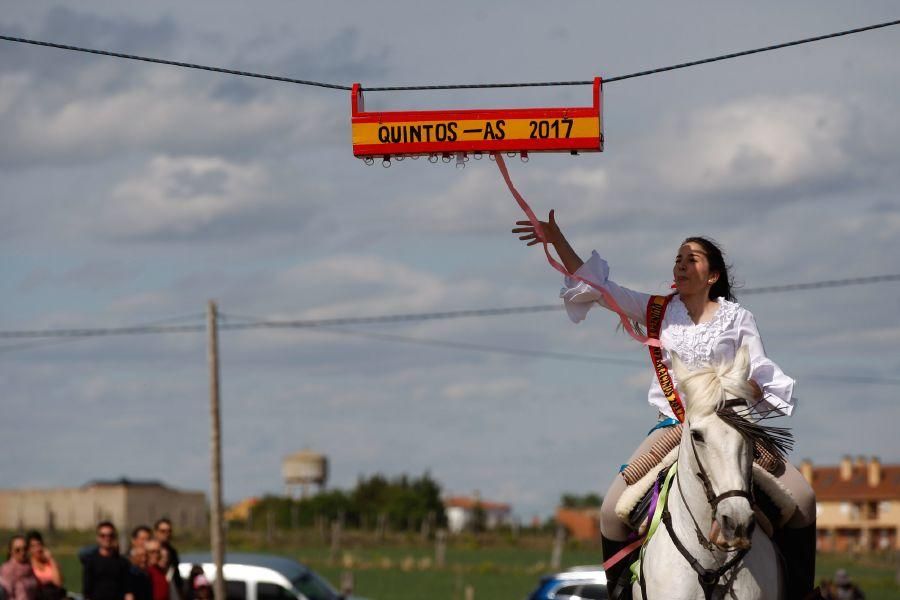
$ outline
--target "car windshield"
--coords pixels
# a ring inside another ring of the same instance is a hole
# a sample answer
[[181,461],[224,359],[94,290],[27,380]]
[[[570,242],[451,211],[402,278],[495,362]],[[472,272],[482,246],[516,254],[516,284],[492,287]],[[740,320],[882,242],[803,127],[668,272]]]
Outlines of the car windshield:
[[310,600],[336,600],[339,596],[336,590],[333,589],[329,583],[310,571],[308,571],[291,580],[293,588],[304,595]]

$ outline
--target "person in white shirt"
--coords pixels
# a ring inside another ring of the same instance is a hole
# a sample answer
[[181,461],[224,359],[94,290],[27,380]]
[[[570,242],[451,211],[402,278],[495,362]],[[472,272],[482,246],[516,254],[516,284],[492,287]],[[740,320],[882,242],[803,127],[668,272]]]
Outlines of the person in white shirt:
[[[669,303],[662,321],[659,335],[666,367],[671,368],[670,352],[675,352],[688,368],[733,359],[738,349],[747,345],[751,358],[750,382],[756,393],[756,411],[766,415],[775,414],[790,415],[794,407],[793,391],[795,382],[767,357],[753,315],[735,301],[727,264],[719,247],[706,237],[689,237],[678,248],[673,269],[675,295]],[[798,508],[778,537],[779,544],[787,560],[788,598],[804,598],[813,588],[815,560],[815,497],[812,489],[796,468],[786,460],[784,471],[776,475],[797,501]],[[556,223],[551,209],[548,222],[541,222],[542,240],[529,221],[518,221],[519,228],[511,230],[530,246],[545,241],[553,246],[568,272],[603,288],[630,320],[646,326],[647,305],[652,295],[630,290],[610,281],[608,264],[595,251],[585,263],[573,249]],[[601,513],[601,529],[604,559],[608,559],[626,546],[631,529],[615,514],[615,505],[627,484],[618,474],[604,497]],[[578,324],[595,304],[608,308],[608,303],[597,289],[574,277],[567,277],[561,294],[570,319]],[[646,453],[667,428],[678,423],[654,374],[647,400],[658,412],[657,424],[632,455],[628,462]],[[607,572],[607,579],[612,582],[627,565],[622,561]]]

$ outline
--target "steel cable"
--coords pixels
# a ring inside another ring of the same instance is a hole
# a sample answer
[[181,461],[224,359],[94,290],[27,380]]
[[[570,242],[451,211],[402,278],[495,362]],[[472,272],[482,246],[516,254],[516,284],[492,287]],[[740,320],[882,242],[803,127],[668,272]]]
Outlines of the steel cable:
[[[255,72],[237,70],[185,62],[168,60],[83,47],[12,36],[0,35],[0,40],[125,59],[248,77],[340,90],[351,90],[351,87],[345,85],[284,77]],[[604,84],[715,62],[858,33],[892,26],[900,24],[900,19],[852,29],[718,56],[622,75],[604,78]],[[426,90],[499,88],[546,87],[585,85],[593,84],[593,80],[568,81],[466,84],[364,87],[365,91],[403,91]]]

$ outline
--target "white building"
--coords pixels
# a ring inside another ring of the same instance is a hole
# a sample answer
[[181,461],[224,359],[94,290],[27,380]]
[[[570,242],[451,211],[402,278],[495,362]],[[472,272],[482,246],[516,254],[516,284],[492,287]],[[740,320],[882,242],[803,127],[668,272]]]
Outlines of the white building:
[[444,502],[448,523],[448,528],[451,533],[459,533],[467,529],[473,524],[475,513],[477,507],[484,511],[486,529],[494,529],[500,526],[511,524],[512,511],[509,504],[490,502],[482,500],[476,495],[475,497],[456,496],[447,498]]
[[152,525],[158,518],[168,517],[176,529],[208,529],[208,516],[205,493],[197,491],[184,491],[173,489],[157,481],[136,481],[123,478],[118,480],[91,482],[79,488],[25,489],[0,490],[0,528],[14,530],[31,529],[63,529],[92,530],[100,520],[110,520],[123,532],[141,524]]

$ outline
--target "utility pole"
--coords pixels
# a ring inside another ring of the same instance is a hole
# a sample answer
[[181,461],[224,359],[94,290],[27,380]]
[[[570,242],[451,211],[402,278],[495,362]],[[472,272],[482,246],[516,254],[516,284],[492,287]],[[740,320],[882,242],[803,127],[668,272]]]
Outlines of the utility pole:
[[207,318],[208,342],[208,362],[210,382],[211,446],[211,485],[210,542],[216,573],[213,585],[214,600],[226,600],[223,568],[225,544],[223,526],[221,460],[221,430],[219,396],[219,376],[217,322],[217,306],[211,299],[208,303]]

